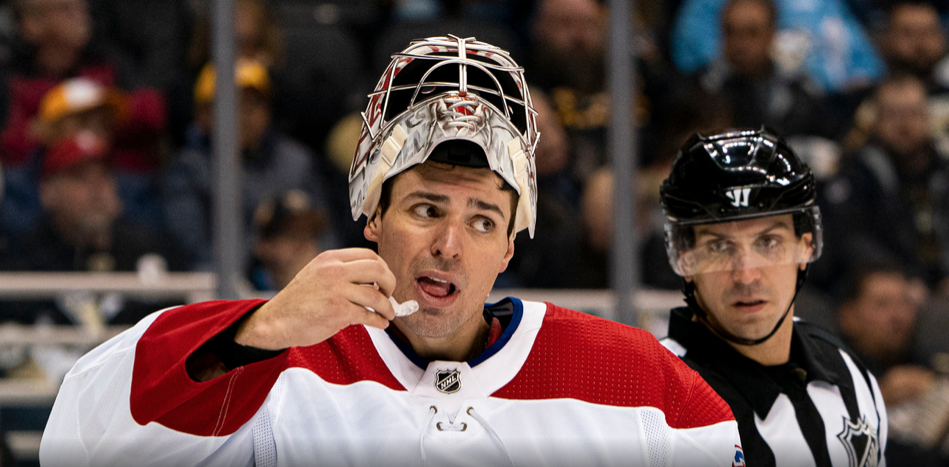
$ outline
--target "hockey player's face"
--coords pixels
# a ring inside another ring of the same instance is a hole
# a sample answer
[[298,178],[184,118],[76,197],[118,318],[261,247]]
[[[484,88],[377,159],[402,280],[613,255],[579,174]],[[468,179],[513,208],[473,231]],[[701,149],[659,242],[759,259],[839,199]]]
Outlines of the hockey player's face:
[[502,189],[505,183],[489,169],[476,169],[429,162],[417,166],[396,177],[392,184],[389,206],[385,213],[379,212],[364,230],[367,239],[377,242],[380,255],[395,275],[397,282],[394,296],[398,301],[415,300],[421,305],[419,312],[395,321],[403,332],[425,338],[450,338],[461,335],[483,323],[483,305],[498,274],[504,270],[513,254],[513,240],[506,232],[511,217],[512,191]]
[[733,268],[711,268],[715,271],[699,274],[685,278],[694,281],[698,303],[709,315],[709,319],[735,336],[750,339],[756,339],[766,336],[774,327],[789,305],[795,291],[798,270],[804,266],[794,261],[769,261],[772,257],[789,257],[785,255],[768,255],[776,248],[809,244],[811,234],[807,233],[802,238],[795,236],[792,215],[783,215],[729,223],[704,225],[695,227],[696,247],[731,252]]

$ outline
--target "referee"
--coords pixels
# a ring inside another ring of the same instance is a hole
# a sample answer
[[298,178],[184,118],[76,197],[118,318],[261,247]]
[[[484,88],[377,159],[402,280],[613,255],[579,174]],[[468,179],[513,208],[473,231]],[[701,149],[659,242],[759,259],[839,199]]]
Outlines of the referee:
[[661,190],[661,199],[667,219],[666,238],[669,261],[682,280],[686,306],[672,310],[668,336],[662,343],[700,373],[731,407],[738,423],[744,451],[737,454],[733,465],[792,467],[815,466],[856,467],[883,466],[887,424],[885,407],[875,378],[835,338],[815,326],[794,319],[794,300],[805,280],[807,264],[819,258],[821,250],[821,219],[815,200],[815,182],[809,168],[798,159],[781,137],[763,128],[759,130],[730,130],[708,136],[694,135],[683,145]]

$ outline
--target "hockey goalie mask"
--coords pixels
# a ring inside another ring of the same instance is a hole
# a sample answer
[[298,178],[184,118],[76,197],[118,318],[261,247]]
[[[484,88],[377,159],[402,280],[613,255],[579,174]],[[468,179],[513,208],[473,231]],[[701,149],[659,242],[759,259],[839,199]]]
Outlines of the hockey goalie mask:
[[[486,160],[479,163],[490,168],[517,191],[519,198],[515,218],[514,233],[526,228],[533,238],[537,195],[534,152],[538,137],[534,111],[522,68],[517,65],[503,49],[472,39],[447,36],[415,41],[395,56],[376,86],[363,117],[364,124],[349,175],[351,207],[354,221],[364,214],[371,218],[379,204],[383,183],[390,178],[427,160],[439,144],[448,141],[472,142],[483,150]],[[470,161],[448,161],[460,165],[472,165]]]

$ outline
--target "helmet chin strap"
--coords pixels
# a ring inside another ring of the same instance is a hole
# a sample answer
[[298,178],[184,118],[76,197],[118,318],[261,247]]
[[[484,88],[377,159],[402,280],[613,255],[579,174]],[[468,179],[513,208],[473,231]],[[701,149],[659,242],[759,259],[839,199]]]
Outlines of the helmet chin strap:
[[713,333],[721,339],[740,345],[751,346],[758,345],[765,342],[775,334],[785,321],[795,301],[797,296],[806,280],[807,272],[807,266],[802,270],[798,270],[795,293],[781,318],[767,335],[758,339],[748,339],[736,336],[708,319],[707,313],[698,303],[695,297],[695,287],[694,282],[687,281],[684,277],[682,280],[683,285],[682,290],[685,296],[686,303],[700,321]]

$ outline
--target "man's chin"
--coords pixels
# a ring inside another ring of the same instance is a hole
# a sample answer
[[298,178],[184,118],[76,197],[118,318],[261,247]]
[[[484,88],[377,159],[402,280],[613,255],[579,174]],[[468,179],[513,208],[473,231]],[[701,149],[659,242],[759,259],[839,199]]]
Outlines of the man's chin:
[[769,334],[777,323],[770,315],[767,317],[762,314],[757,316],[743,316],[739,319],[726,323],[716,322],[715,325],[718,329],[723,329],[732,335],[739,338],[749,340],[755,340],[763,338]]
[[406,333],[422,338],[433,339],[445,337],[450,334],[452,328],[443,314],[443,310],[429,307],[420,307],[419,311],[409,316],[397,318],[399,329]]

